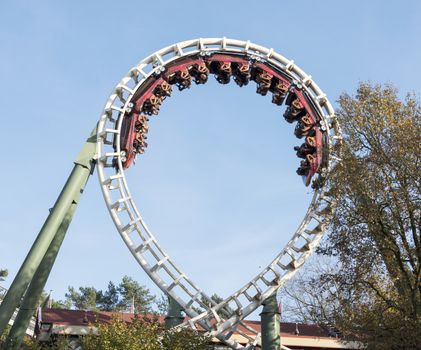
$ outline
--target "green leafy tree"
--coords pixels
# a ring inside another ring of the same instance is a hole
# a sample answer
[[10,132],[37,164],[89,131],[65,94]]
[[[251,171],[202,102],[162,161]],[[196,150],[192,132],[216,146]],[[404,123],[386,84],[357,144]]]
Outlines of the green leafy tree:
[[112,282],[110,281],[108,285],[107,289],[105,292],[99,291],[97,295],[98,299],[97,300],[98,307],[100,310],[107,311],[111,311],[116,310],[118,309],[119,299],[119,290],[117,286]]
[[184,350],[188,349],[195,350],[205,350],[209,349],[210,337],[205,336],[197,332],[195,332],[189,329],[172,329],[161,332],[161,350]]
[[110,281],[106,290],[98,290],[94,287],[79,287],[78,290],[69,286],[68,291],[65,295],[66,298],[64,302],[58,302],[62,305],[69,305],[76,309],[83,310],[119,311],[130,311],[133,305],[135,313],[150,313],[154,311],[156,297],[150,293],[149,289],[141,285],[137,281],[125,275],[119,285],[116,285]]
[[413,95],[408,95],[403,101],[399,98],[396,89],[389,85],[384,86],[361,83],[354,97],[344,93],[340,98],[337,114],[344,133],[344,142],[341,164],[335,169],[330,183],[331,193],[336,198],[337,206],[326,243],[319,249],[319,253],[333,258],[336,268],[331,271],[322,271],[301,284],[307,288],[297,295],[324,295],[319,300],[311,299],[302,300],[301,307],[305,308],[308,301],[307,315],[327,324],[335,325],[346,338],[360,340],[373,349],[421,349],[421,162],[421,105]]
[[8,270],[4,269],[0,269],[0,281],[4,281],[5,279],[8,275]]
[[155,300],[155,296],[151,295],[149,289],[141,285],[136,281],[130,277],[124,276],[118,288],[120,299],[118,303],[118,307],[126,311],[130,310],[130,309],[134,302],[135,313],[145,313],[152,312],[152,304]]
[[169,303],[168,297],[166,295],[162,294],[161,293],[160,297],[155,299],[156,311],[157,314],[162,315],[166,315],[168,311]]
[[92,333],[82,338],[82,345],[84,350],[113,350],[117,349],[134,350],[183,350],[187,349],[192,350],[204,350],[208,348],[209,338],[189,330],[182,330],[178,331],[174,330],[167,331],[163,327],[155,318],[151,318],[136,316],[130,323],[123,321],[117,314],[110,323],[99,323],[95,325],[97,330],[96,334]]
[[68,300],[54,300],[54,298],[51,302],[51,308],[58,309],[70,309],[72,305],[70,303]]
[[69,301],[74,308],[80,310],[97,310],[97,299],[99,292],[93,287],[79,287],[78,291],[72,287],[68,287],[68,293],[65,294],[66,300]]
[[115,316],[110,324],[103,323],[99,323],[95,325],[97,329],[97,334],[93,334],[83,337],[82,342],[84,350],[100,350],[123,349],[131,350],[154,349],[159,349],[160,344],[159,343],[158,336],[160,327],[159,323],[145,322],[137,317],[134,318],[132,323],[127,323],[117,316]]
[[3,349],[3,346],[6,340],[8,334],[9,334],[11,327],[10,325],[7,325],[5,329],[1,335],[0,333],[0,349]]

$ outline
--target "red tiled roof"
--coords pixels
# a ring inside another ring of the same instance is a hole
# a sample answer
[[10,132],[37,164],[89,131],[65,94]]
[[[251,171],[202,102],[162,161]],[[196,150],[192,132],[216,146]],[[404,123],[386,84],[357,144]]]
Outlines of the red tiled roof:
[[[314,324],[310,324],[292,323],[281,322],[280,325],[281,332],[281,336],[297,336],[296,331],[297,329],[300,337],[301,336],[324,337],[329,337],[328,332],[324,330],[319,326]],[[245,320],[244,322],[249,326],[259,332],[261,331],[261,325],[260,321]]]
[[[97,322],[101,322],[109,323],[114,315],[129,323],[135,316],[135,314],[114,312],[73,310],[57,309],[42,309],[42,323],[52,323],[56,325],[71,326],[86,326]],[[281,322],[281,336],[297,336],[325,337],[329,337],[328,331],[327,332],[317,325],[301,324],[289,323]],[[260,321],[245,320],[244,322],[250,327],[260,332]],[[159,322],[164,323],[164,316],[146,315],[146,316],[151,318],[156,317]],[[241,330],[248,333],[244,328],[240,326]],[[296,333],[296,329],[298,329],[299,333],[298,335]]]
[[[136,314],[117,312],[95,311],[74,310],[60,309],[49,309],[47,308],[42,310],[42,323],[53,323],[57,325],[61,325],[84,326],[95,323],[99,322],[104,323],[110,323],[113,317],[118,317],[124,321],[131,322],[135,315]],[[152,315],[146,315],[149,317],[156,317],[159,322],[163,322],[165,317]]]

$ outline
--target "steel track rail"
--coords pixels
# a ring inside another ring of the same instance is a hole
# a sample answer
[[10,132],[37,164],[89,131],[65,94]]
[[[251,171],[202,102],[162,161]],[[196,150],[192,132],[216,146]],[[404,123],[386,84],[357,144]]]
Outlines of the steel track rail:
[[[287,59],[273,50],[249,42],[224,38],[208,38],[185,41],[164,48],[143,59],[125,75],[113,90],[107,101],[98,125],[97,151],[98,161],[98,175],[106,205],[119,233],[132,254],[153,281],[166,293],[176,300],[183,308],[190,318],[181,327],[204,328],[209,335],[216,337],[234,349],[250,349],[260,342],[260,335],[241,321],[259,307],[263,301],[294,275],[315,249],[322,237],[335,206],[324,185],[314,191],[313,197],[301,223],[287,244],[273,260],[253,279],[219,304],[212,302],[208,305],[202,301],[212,299],[188,277],[162,248],[145,223],[131,195],[123,168],[120,146],[120,133],[123,117],[134,94],[151,75],[165,71],[165,66],[184,57],[196,54],[205,55],[217,52],[243,55],[270,64],[278,70],[293,77],[294,83],[302,87],[310,98],[321,118],[321,129],[327,137],[324,145],[328,160],[328,165],[318,177],[328,178],[330,172],[340,160],[339,149],[342,137],[332,106],[323,92],[313,80],[291,60]],[[232,339],[233,329],[247,340],[245,347]],[[198,315],[197,309],[204,311]],[[117,150],[112,145],[117,144]]]

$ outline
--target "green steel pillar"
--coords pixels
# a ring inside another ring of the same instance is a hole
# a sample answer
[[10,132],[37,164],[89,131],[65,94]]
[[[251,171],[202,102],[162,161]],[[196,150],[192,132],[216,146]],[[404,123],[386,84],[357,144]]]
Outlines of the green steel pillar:
[[62,243],[69,225],[72,219],[73,214],[77,206],[77,202],[73,202],[62,224],[56,234],[37,270],[26,292],[6,342],[5,350],[14,349],[18,349],[24,337],[29,324],[32,317],[36,311],[41,295]]
[[[51,268],[47,265],[52,264],[51,260],[46,258],[41,267],[40,265],[54,238],[64,226],[62,226],[73,209],[71,207],[73,203],[77,203],[89,177],[92,173],[94,168],[94,157],[96,153],[96,129],[95,127],[74,163],[73,169],[56,202],[45,222],[25,259],[11,285],[0,306],[0,334],[3,333],[16,308],[20,305],[23,296],[34,277],[35,272],[40,268],[40,275],[43,270],[48,270],[47,278]],[[34,290],[40,288],[35,286],[29,291],[35,295],[28,294],[27,301],[34,301],[36,296]]]
[[165,325],[166,329],[169,329],[174,327],[180,324],[184,321],[184,317],[182,314],[183,309],[181,307],[172,297],[168,296],[169,301],[168,310],[167,314],[165,318]]
[[261,328],[262,350],[280,350],[281,346],[280,335],[280,314],[276,298],[276,291],[264,301],[262,313],[260,314],[261,318]]

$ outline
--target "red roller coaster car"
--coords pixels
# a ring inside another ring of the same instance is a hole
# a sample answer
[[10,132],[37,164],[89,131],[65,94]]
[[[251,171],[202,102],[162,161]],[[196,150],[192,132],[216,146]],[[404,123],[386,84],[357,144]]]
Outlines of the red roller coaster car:
[[[298,138],[305,138],[305,142],[300,146],[294,148],[298,157],[303,159],[297,171],[298,175],[302,176],[306,186],[310,184],[313,177],[319,170],[323,164],[323,132],[320,127],[320,118],[316,109],[311,102],[304,89],[300,88],[293,83],[293,79],[285,73],[277,70],[268,63],[251,57],[232,54],[221,54],[217,53],[209,56],[191,56],[174,62],[166,67],[165,71],[157,75],[151,75],[135,93],[123,118],[120,136],[120,150],[122,151],[123,169],[129,168],[133,163],[137,154],[142,154],[147,146],[146,139],[146,134],[148,130],[148,115],[157,115],[163,101],[172,94],[172,86],[177,86],[180,91],[190,87],[193,80],[197,84],[203,84],[207,82],[209,74],[213,74],[219,83],[226,84],[230,82],[231,76],[239,87],[246,85],[252,80],[257,84],[256,92],[262,95],[272,94],[272,102],[277,105],[281,105],[285,101],[287,108],[284,114],[285,120],[290,123],[297,122],[294,133]],[[113,148],[117,149],[115,143]]]

